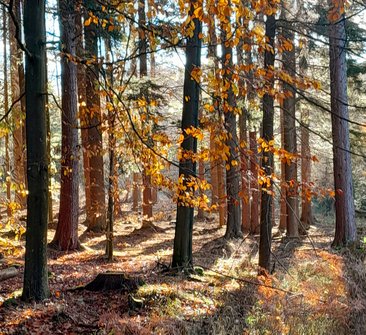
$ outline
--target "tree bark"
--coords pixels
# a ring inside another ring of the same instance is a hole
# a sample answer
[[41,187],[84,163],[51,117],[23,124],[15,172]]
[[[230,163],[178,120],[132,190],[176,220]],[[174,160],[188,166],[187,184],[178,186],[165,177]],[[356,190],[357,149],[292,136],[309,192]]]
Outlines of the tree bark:
[[[229,149],[229,156],[226,162],[226,183],[227,205],[227,218],[225,238],[237,238],[242,237],[240,211],[240,200],[239,196],[240,188],[240,176],[239,167],[240,159],[237,147],[238,142],[236,115],[236,102],[232,86],[233,82],[232,70],[233,66],[233,53],[232,48],[228,42],[228,35],[223,22],[221,22],[222,28],[222,39],[221,43],[222,53],[222,63],[223,73],[222,77],[223,85],[226,90],[227,98],[223,99],[222,104],[225,122],[225,129],[227,134],[227,138],[225,144]],[[231,3],[229,0],[227,6],[231,8]],[[231,18],[225,18],[229,20]]]
[[[262,187],[261,198],[260,232],[259,257],[259,266],[267,271],[270,271],[271,253],[272,225],[272,195],[267,192],[272,190],[272,179],[271,184],[267,190]],[[268,142],[273,140],[274,114],[274,98],[268,93],[266,93],[263,98],[263,139]],[[265,34],[268,41],[269,48],[266,49],[264,59],[264,67],[268,72],[274,66],[275,56],[274,47],[274,43],[276,27],[276,20],[274,15],[268,16],[265,24],[266,30]],[[262,158],[262,168],[266,176],[270,177],[273,171],[273,153],[270,151],[264,151]],[[268,89],[274,89],[274,78],[272,75],[268,81]]]
[[[193,17],[194,29],[192,37],[187,37],[185,74],[184,78],[182,123],[181,128],[184,139],[181,145],[182,150],[194,153],[197,153],[197,139],[186,134],[185,130],[192,127],[198,128],[198,118],[200,91],[199,83],[198,83],[190,77],[193,70],[201,65],[201,40],[199,36],[202,30],[202,26],[200,20],[193,16],[196,1],[192,0],[189,16]],[[192,253],[192,242],[193,224],[194,208],[186,205],[178,200],[173,253],[172,268],[190,268],[193,266]],[[183,180],[183,185],[187,187],[186,185],[190,177],[195,176],[196,172],[196,163],[190,159],[184,159],[182,158],[179,163],[179,175]],[[177,195],[184,197],[184,191],[178,190],[181,194]],[[188,186],[187,191],[194,192],[192,188]]]
[[[78,99],[78,103],[79,109],[78,113],[81,130],[81,138],[83,161],[84,186],[85,194],[85,207],[86,223],[91,222],[93,214],[92,213],[90,186],[90,160],[89,156],[88,133],[88,118],[86,104],[87,99],[86,88],[86,80],[85,67],[81,64],[77,64],[77,77]],[[83,45],[83,25],[82,21],[83,13],[82,6],[79,0],[77,7],[77,11],[75,17],[75,23],[78,33],[75,38],[76,48],[76,53],[78,58],[83,59],[85,58],[85,51]]]
[[[333,152],[333,161],[336,217],[335,235],[332,246],[339,246],[352,244],[356,242],[357,238],[353,193],[352,176],[350,149],[349,128],[348,122],[346,121],[349,117],[348,109],[346,52],[344,45],[346,39],[345,24],[345,15],[338,13],[339,9],[333,8],[333,3],[329,1],[331,9],[330,14],[329,37],[330,75],[332,122]],[[333,11],[336,11],[335,19],[331,17]]]
[[89,26],[84,26],[85,46],[86,56],[93,62],[86,69],[86,92],[88,92],[86,103],[87,110],[88,142],[88,150],[90,154],[89,160],[90,166],[90,177],[91,217],[89,222],[87,222],[89,231],[98,232],[104,231],[106,227],[106,211],[105,198],[104,175],[103,149],[102,132],[101,128],[102,116],[100,105],[100,98],[98,89],[99,71],[99,66],[97,61],[98,53],[98,41],[97,26],[92,22]]
[[[286,184],[285,169],[286,163],[283,161],[281,161],[281,183],[280,212],[280,219],[279,228],[282,232],[286,231],[287,227],[287,214],[286,195],[287,189]],[[283,117],[284,119],[283,103],[280,102],[280,118],[281,140],[281,147],[284,148],[284,124]]]
[[24,26],[25,44],[28,51],[26,55],[25,83],[26,91],[26,125],[28,194],[27,203],[27,223],[24,280],[22,298],[26,300],[43,300],[49,296],[47,261],[47,235],[48,213],[48,174],[47,141],[45,106],[46,100],[46,41],[45,18],[45,1],[37,0],[26,0],[24,8]]
[[[4,78],[4,115],[6,115],[8,111],[9,107],[9,98],[8,75],[8,67],[7,44],[7,19],[6,21],[7,16],[6,11],[4,6],[2,11],[3,19],[3,54],[4,60],[3,64]],[[9,145],[9,136],[6,131],[5,138],[5,166],[6,188],[6,196],[8,205],[7,208],[7,215],[10,216],[13,214],[9,205],[11,201],[11,183],[10,168]],[[8,119],[6,116],[5,120],[7,121]]]
[[79,247],[78,234],[79,205],[79,166],[77,157],[78,153],[77,103],[77,70],[75,62],[69,62],[69,56],[73,57],[76,55],[75,36],[76,29],[75,22],[75,4],[73,0],[59,0],[60,26],[61,37],[63,44],[61,63],[62,114],[61,118],[62,126],[61,183],[60,197],[59,218],[55,235],[51,244],[56,248],[64,251],[77,249]]
[[250,204],[250,209],[251,213],[250,220],[250,230],[251,234],[255,234],[259,233],[259,226],[260,228],[259,219],[259,199],[260,201],[259,192],[258,174],[259,164],[257,154],[258,149],[257,144],[257,130],[249,132],[249,141],[251,154],[250,161],[250,199],[251,197]]
[[[12,19],[9,16],[9,29],[10,51],[10,63],[11,69],[10,74],[11,84],[12,100],[13,106],[12,110],[13,138],[13,175],[12,177],[15,188],[15,201],[24,209],[26,202],[26,198],[23,193],[25,185],[24,167],[23,142],[23,137],[22,133],[23,127],[23,118],[21,105],[21,101],[17,101],[21,95],[19,79],[20,79],[19,66],[22,56],[22,52],[18,45],[15,36],[15,26]],[[13,5],[12,11],[13,10],[17,21],[20,22],[20,4],[18,0]]]
[[[286,201],[287,223],[287,235],[290,237],[298,237],[299,233],[298,224],[298,215],[299,211],[298,206],[298,202],[297,189],[298,185],[297,174],[297,161],[292,161],[289,163],[285,164],[285,180],[287,184]],[[296,93],[294,85],[285,81],[283,83],[283,91],[291,95],[284,99],[283,105],[284,139],[284,149],[291,154],[297,154],[296,120],[296,104],[295,99]],[[284,38],[292,44],[292,49],[283,51],[283,70],[293,78],[296,76],[296,58],[294,42],[295,38],[292,25],[291,23],[287,22],[282,32]]]

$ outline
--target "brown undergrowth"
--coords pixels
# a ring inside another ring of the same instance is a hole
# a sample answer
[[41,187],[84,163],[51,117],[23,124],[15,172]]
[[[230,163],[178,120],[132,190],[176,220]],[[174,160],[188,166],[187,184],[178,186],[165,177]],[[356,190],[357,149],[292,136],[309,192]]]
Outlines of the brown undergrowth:
[[[362,249],[352,253],[330,249],[332,230],[329,226],[312,227],[309,232],[311,240],[305,237],[300,240],[288,240],[279,236],[274,240],[274,271],[272,275],[257,277],[258,236],[246,236],[244,240],[227,241],[223,239],[224,229],[218,227],[216,215],[211,215],[211,219],[196,224],[194,230],[194,258],[196,269],[194,275],[174,274],[167,271],[172,252],[174,225],[170,219],[175,216],[172,208],[166,208],[155,216],[154,226],[150,229],[141,229],[141,218],[136,214],[128,213],[116,223],[115,241],[115,258],[113,263],[107,263],[103,256],[105,239],[103,235],[84,233],[85,227],[80,226],[84,250],[70,253],[49,252],[49,277],[51,296],[46,302],[35,304],[25,304],[18,299],[22,283],[21,275],[0,284],[0,334],[285,334],[363,334],[362,328],[366,321],[366,275]],[[123,272],[129,276],[142,278],[145,283],[134,292],[114,291],[101,292],[71,291],[67,289],[87,283],[98,274],[107,270]],[[22,269],[23,264],[22,251],[13,256],[7,256],[1,265],[16,264]],[[55,232],[50,229],[49,240]]]

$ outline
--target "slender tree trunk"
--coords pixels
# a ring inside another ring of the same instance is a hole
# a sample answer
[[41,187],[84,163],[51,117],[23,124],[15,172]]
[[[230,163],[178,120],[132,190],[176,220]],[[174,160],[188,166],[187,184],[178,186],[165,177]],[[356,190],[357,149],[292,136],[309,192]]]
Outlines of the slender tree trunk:
[[[88,133],[88,113],[86,105],[87,98],[86,89],[86,84],[85,67],[81,64],[77,64],[77,76],[78,98],[78,102],[79,110],[78,114],[81,128],[81,139],[83,159],[84,188],[85,192],[85,206],[86,222],[87,224],[92,221],[93,214],[92,212],[90,186],[91,188],[90,177],[90,160],[89,156]],[[75,17],[75,24],[78,32],[76,35],[76,55],[81,59],[85,59],[85,53],[83,45],[83,28],[82,17],[83,15],[81,3],[78,3],[77,11]]]
[[78,153],[77,104],[77,69],[75,63],[69,61],[68,57],[76,55],[75,36],[76,29],[75,22],[75,4],[73,0],[59,0],[60,25],[61,37],[63,44],[61,63],[62,112],[61,120],[62,124],[61,188],[60,195],[59,220],[54,238],[51,245],[60,250],[75,250],[79,247],[78,236],[79,202],[79,166],[77,157]]
[[[285,165],[285,180],[287,184],[286,200],[287,224],[287,235],[290,237],[296,237],[299,235],[298,222],[298,199],[297,190],[298,186],[297,173],[297,162],[293,161]],[[284,82],[283,85],[284,92],[292,94],[284,100],[283,104],[284,140],[284,149],[291,154],[297,154],[296,120],[296,104],[295,100],[296,92],[293,83]],[[283,54],[283,70],[293,78],[296,76],[296,56],[294,42],[295,38],[292,25],[291,23],[286,23],[283,31],[283,35],[292,45],[292,50],[285,50]]]
[[[11,69],[10,73],[11,83],[12,100],[13,106],[12,110],[13,138],[13,183],[16,189],[15,196],[15,200],[23,209],[25,206],[25,198],[22,192],[25,186],[23,147],[23,137],[22,133],[23,127],[23,118],[21,106],[21,102],[19,98],[21,94],[19,81],[20,77],[19,72],[19,63],[21,59],[22,52],[18,46],[15,36],[15,26],[12,19],[9,16],[9,29],[10,51],[10,61]],[[19,0],[16,0],[12,9],[15,14],[16,20],[20,23]]]
[[[115,165],[115,134],[114,136],[115,128],[115,112],[108,109],[109,133],[108,131],[109,153],[109,167],[108,190],[107,220],[107,233],[106,254],[108,261],[113,261],[113,236],[114,224],[115,204],[117,189],[117,177]],[[113,87],[113,66],[108,64],[107,71],[107,87]],[[111,62],[111,42],[110,38],[105,39],[106,54],[107,62]],[[112,104],[112,100],[110,96],[107,96],[107,102]]]
[[257,145],[257,130],[249,132],[250,143],[250,150],[252,154],[250,158],[250,172],[251,170],[250,179],[250,190],[251,200],[250,204],[251,210],[250,208],[251,213],[250,220],[250,231],[253,235],[259,233],[259,226],[260,228],[259,219],[259,199],[260,201],[259,192],[258,173],[259,165],[257,155],[258,148]]
[[[140,78],[146,78],[148,73],[147,64],[147,41],[146,32],[144,26],[146,25],[145,0],[139,0],[138,3],[139,4],[138,9],[139,36],[139,50],[140,74]],[[142,203],[143,221],[143,225],[149,225],[151,218],[153,215],[152,201],[152,197],[151,176],[147,172],[146,166],[144,166],[142,176],[143,186]],[[147,90],[142,90],[141,93],[142,97],[148,100],[148,94],[149,94]],[[145,165],[150,163],[149,162],[145,162]]]
[[[271,254],[272,224],[272,195],[267,191],[272,191],[272,180],[270,187],[266,189],[262,186],[261,199],[260,234],[259,255],[259,266],[268,271],[270,270]],[[273,140],[274,112],[274,98],[268,93],[266,93],[263,98],[263,139],[268,142]],[[276,27],[276,20],[274,15],[267,16],[266,24],[266,35],[270,49],[266,48],[264,59],[264,67],[268,72],[274,66],[275,56],[274,47],[274,43]],[[273,153],[270,151],[264,151],[262,159],[262,168],[266,176],[270,177],[273,171]],[[269,88],[274,88],[274,78],[273,75],[269,81]]]
[[[6,11],[4,6],[2,11],[3,19],[3,52],[4,60],[3,64],[4,78],[4,115],[7,114],[9,107],[9,99],[8,76],[8,67],[7,44],[7,16]],[[7,204],[8,202],[7,211],[7,215],[10,216],[13,214],[9,205],[11,201],[11,185],[10,168],[9,145],[9,136],[7,132],[5,135],[5,166],[6,186]],[[7,122],[8,118],[5,119]]]
[[100,98],[98,90],[99,66],[97,62],[98,52],[98,40],[96,25],[92,22],[89,26],[84,26],[85,46],[86,56],[94,62],[86,67],[86,92],[88,92],[86,101],[88,125],[88,150],[90,154],[89,160],[90,168],[90,176],[91,220],[87,222],[89,231],[100,232],[105,230],[106,226],[106,213],[105,198],[104,175],[103,149],[102,132],[101,128],[102,116],[100,105]]
[[[240,193],[241,203],[241,226],[242,232],[249,233],[250,231],[250,197],[249,192],[250,190],[248,174],[249,168],[249,161],[247,152],[248,138],[247,122],[248,116],[248,112],[246,108],[242,108],[241,113],[239,117],[239,133],[240,137],[241,175],[241,189]],[[237,63],[239,67],[244,64],[243,55],[243,48],[244,42],[242,38],[237,46]],[[244,88],[245,84],[242,78],[239,82],[239,88]]]
[[45,15],[45,1],[37,0],[26,0],[24,10],[24,26],[25,44],[27,48],[25,80],[26,94],[26,123],[28,192],[27,205],[27,223],[26,244],[24,277],[22,299],[27,300],[42,300],[49,297],[47,261],[47,236],[48,214],[48,174],[47,139],[45,107],[46,99],[46,44]]
[[[281,183],[280,212],[280,219],[279,228],[282,232],[286,231],[287,227],[287,214],[286,195],[287,189],[285,180],[286,180],[285,174],[285,170],[286,162],[282,161],[281,162]],[[283,103],[280,102],[280,118],[281,140],[281,148],[284,148],[284,124],[283,117],[284,119]]]
[[[232,74],[233,62],[233,53],[232,48],[228,42],[228,36],[229,36],[224,27],[222,29],[222,39],[221,43],[222,53],[222,63],[223,73],[222,78],[224,87],[228,86],[226,90],[227,98],[222,101],[222,105],[225,119],[225,127],[227,134],[226,146],[229,148],[229,156],[226,162],[226,182],[227,204],[227,227],[225,235],[225,238],[237,238],[242,237],[241,227],[240,210],[240,200],[239,196],[240,188],[240,173],[238,168],[240,161],[239,153],[237,149],[238,139],[236,126],[237,126],[235,110],[236,104],[234,93],[232,88],[233,78]],[[227,6],[231,8],[231,3],[229,0]]]
[[[189,99],[183,98],[183,106],[182,123],[181,127],[184,138],[181,146],[184,151],[197,153],[197,139],[186,134],[185,130],[192,127],[198,128],[198,118],[200,91],[199,84],[191,78],[191,72],[201,65],[201,40],[199,36],[202,30],[201,22],[198,18],[193,17],[194,28],[193,37],[187,36],[186,57],[183,96]],[[191,268],[193,264],[192,255],[192,244],[193,224],[194,208],[185,205],[178,199],[173,255],[172,264],[172,268]],[[181,159],[179,163],[179,178],[183,179],[183,185],[187,187],[187,183],[190,177],[194,176],[196,172],[196,163],[189,159],[185,160]],[[193,16],[195,0],[192,0],[189,16]],[[183,193],[177,195],[184,198],[184,191],[178,190]],[[187,191],[195,192],[192,188],[188,186]]]
[[140,196],[140,192],[139,188],[140,182],[140,177],[139,173],[134,172],[133,175],[133,187],[132,185],[133,199],[132,209],[135,213],[136,212],[138,211]]
[[[330,18],[333,11],[336,13],[335,18],[330,20],[329,33],[330,76],[332,121],[333,151],[334,184],[335,192],[336,224],[333,246],[338,246],[356,243],[357,237],[353,194],[352,175],[350,150],[349,127],[347,120],[349,117],[348,109],[346,52],[344,45],[346,39],[345,24],[345,15],[340,13],[338,8],[334,8],[333,2],[329,1],[331,7],[330,14]],[[342,6],[344,10],[344,4],[342,1]]]

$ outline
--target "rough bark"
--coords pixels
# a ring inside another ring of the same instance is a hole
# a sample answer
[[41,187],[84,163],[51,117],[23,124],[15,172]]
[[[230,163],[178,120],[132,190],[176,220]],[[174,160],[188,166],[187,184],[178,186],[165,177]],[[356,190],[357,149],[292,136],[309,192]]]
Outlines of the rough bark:
[[[346,40],[345,23],[345,18],[344,14],[338,14],[336,19],[331,21],[329,27],[329,42],[330,46],[329,51],[330,61],[329,65],[330,69],[332,124],[333,150],[333,161],[334,179],[335,199],[336,219],[335,236],[333,242],[333,246],[338,246],[352,244],[356,242],[357,237],[353,193],[350,149],[349,128],[347,120],[349,117],[348,109],[347,78],[346,50],[344,46],[344,41]],[[334,4],[330,1],[331,9]]]
[[[287,235],[290,237],[296,237],[299,235],[298,224],[298,215],[299,211],[298,206],[298,193],[297,189],[298,185],[297,174],[297,162],[294,161],[289,163],[285,164],[285,180],[287,184],[286,201],[287,223]],[[291,154],[297,154],[296,120],[296,101],[295,103],[296,92],[293,83],[288,83],[284,80],[283,85],[283,91],[291,95],[284,99],[283,105],[284,139],[284,149]],[[292,24],[287,22],[282,32],[284,38],[286,38],[293,46],[291,50],[285,50],[283,53],[283,70],[293,78],[296,76],[296,58],[294,42],[295,40]]]
[[[91,222],[92,218],[92,212],[90,188],[90,161],[88,149],[88,121],[86,103],[87,99],[86,86],[85,67],[81,64],[77,64],[77,77],[78,99],[79,112],[78,110],[79,121],[81,128],[81,140],[83,159],[84,188],[85,192],[85,207],[86,223]],[[83,44],[83,35],[82,33],[83,29],[82,18],[83,14],[81,4],[78,3],[77,11],[75,17],[75,23],[78,33],[75,40],[76,44],[76,54],[80,59],[84,59],[85,55]]]
[[87,113],[88,139],[88,150],[90,154],[89,158],[90,168],[90,192],[91,202],[90,221],[87,223],[89,231],[100,232],[105,230],[106,226],[106,211],[105,198],[104,175],[103,148],[102,133],[101,128],[102,116],[100,104],[100,98],[98,89],[99,71],[99,66],[97,61],[98,53],[98,37],[96,24],[92,23],[84,27],[85,49],[86,56],[93,62],[86,67],[86,87],[87,97],[86,101]]
[[26,99],[26,127],[28,192],[27,205],[27,223],[24,280],[22,299],[27,300],[43,300],[49,296],[47,261],[47,235],[48,213],[48,170],[47,147],[47,138],[45,108],[46,99],[45,95],[47,91],[46,84],[46,45],[45,16],[45,1],[35,0],[26,0],[24,8],[24,26],[25,44],[27,48],[25,75]]
[[79,245],[78,238],[79,198],[79,166],[77,157],[78,153],[77,103],[77,69],[75,63],[69,61],[68,57],[76,55],[75,36],[76,29],[75,22],[75,2],[72,0],[59,0],[60,26],[61,37],[63,44],[61,63],[62,116],[61,117],[62,126],[61,169],[61,185],[60,196],[59,217],[55,235],[51,244],[57,249],[65,251],[77,249]]
[[[287,189],[285,179],[285,169],[286,163],[283,161],[281,161],[281,187],[280,208],[280,219],[279,228],[282,232],[286,231],[287,225],[287,214],[286,195]],[[281,140],[281,147],[284,148],[284,132],[283,113],[284,115],[283,107],[283,103],[280,103],[280,107],[281,109],[280,114],[280,118]]]
[[[196,67],[200,67],[201,63],[201,39],[198,37],[202,30],[202,26],[199,19],[195,18],[193,20],[195,27],[192,37],[187,37],[185,74],[184,79],[183,98],[183,108],[181,129],[184,136],[184,139],[181,145],[182,150],[195,153],[197,152],[197,139],[186,134],[184,130],[193,127],[198,128],[198,118],[200,91],[199,84],[191,78],[191,72]],[[192,244],[193,222],[194,208],[186,205],[178,200],[176,221],[173,253],[172,268],[190,268],[193,266],[192,253]],[[179,163],[179,176],[184,178],[183,183],[186,184],[189,178],[196,174],[196,163],[189,159],[181,159]],[[191,1],[190,15],[193,15],[195,1]],[[189,99],[184,98],[189,96]],[[184,193],[181,195],[184,197]]]
[[[225,144],[229,149],[229,156],[226,162],[226,183],[227,205],[227,217],[225,238],[237,238],[242,237],[240,211],[240,200],[239,196],[240,188],[240,176],[239,167],[240,159],[237,146],[238,142],[236,116],[235,112],[236,104],[235,98],[232,86],[233,80],[232,72],[233,64],[233,50],[229,43],[227,43],[228,35],[224,26],[222,29],[222,39],[221,43],[222,53],[222,64],[223,72],[222,79],[224,88],[228,83],[228,87],[226,92],[227,96],[222,102],[222,108],[224,113],[225,125],[225,129],[227,133],[227,137]],[[231,3],[229,0],[227,7],[231,7]]]
[[[272,196],[262,187],[261,198],[260,231],[259,258],[259,266],[267,271],[270,271],[271,253],[272,225]],[[273,139],[274,107],[274,98],[268,93],[266,93],[263,98],[263,120],[262,124],[263,128],[263,139],[269,141]],[[266,35],[270,49],[266,49],[264,59],[264,66],[267,71],[274,66],[275,57],[274,48],[274,42],[276,27],[276,20],[274,14],[267,17],[265,25]],[[273,169],[273,153],[270,151],[264,151],[262,158],[262,168],[264,171],[266,176],[271,176]],[[271,77],[268,83],[270,89],[274,89],[274,77]],[[268,191],[272,191],[272,185],[271,184]]]

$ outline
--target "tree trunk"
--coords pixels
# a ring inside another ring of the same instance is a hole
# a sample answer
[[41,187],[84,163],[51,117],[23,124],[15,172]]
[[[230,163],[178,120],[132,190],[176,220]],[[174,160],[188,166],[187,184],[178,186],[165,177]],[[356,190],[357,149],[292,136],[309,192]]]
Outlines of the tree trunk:
[[46,41],[45,18],[45,1],[37,0],[26,0],[24,8],[24,26],[25,44],[27,48],[25,77],[26,97],[26,125],[28,194],[27,203],[27,223],[24,280],[22,298],[26,300],[43,300],[49,296],[47,261],[47,235],[48,213],[48,174],[47,139],[45,107],[47,90],[46,83]]
[[[267,271],[270,271],[271,253],[272,225],[272,195],[267,191],[272,191],[272,179],[270,185],[266,190],[262,186],[261,199],[260,233],[259,256],[259,266]],[[274,98],[268,93],[266,93],[263,98],[263,139],[268,142],[273,140],[274,114]],[[266,49],[264,59],[264,67],[268,72],[274,65],[275,57],[274,44],[276,25],[276,20],[274,15],[267,16],[266,25],[266,38],[268,38],[268,46],[271,47]],[[273,171],[273,153],[270,151],[264,151],[262,159],[262,168],[266,176],[270,177]],[[268,81],[269,89],[274,89],[274,77],[272,76]]]
[[69,61],[68,57],[76,55],[75,40],[75,5],[73,0],[59,0],[60,26],[61,38],[63,42],[62,46],[61,71],[62,107],[62,117],[61,115],[62,129],[61,184],[60,197],[59,218],[55,235],[52,244],[55,248],[65,251],[77,249],[79,245],[78,238],[79,198],[79,166],[77,157],[78,153],[77,105],[77,69],[75,63]]
[[139,192],[139,188],[140,180],[139,173],[134,172],[133,175],[133,187],[132,185],[133,191],[133,199],[132,210],[136,212],[138,211],[140,195]]
[[[224,112],[225,122],[225,129],[227,133],[227,139],[225,144],[229,149],[229,156],[226,162],[226,183],[227,205],[227,218],[225,238],[237,238],[242,237],[241,227],[240,210],[240,200],[239,196],[240,188],[240,176],[239,167],[240,159],[237,147],[238,139],[236,125],[237,125],[235,112],[236,104],[235,98],[232,86],[233,80],[232,72],[233,64],[233,53],[232,48],[228,42],[228,36],[223,23],[222,24],[222,39],[221,43],[222,53],[222,67],[224,71],[222,76],[223,86],[228,86],[227,91],[226,89],[227,98],[222,100],[222,107]],[[231,8],[231,3],[229,0],[227,6]]]
[[[140,78],[147,77],[147,40],[146,33],[144,27],[146,25],[145,0],[138,0],[138,12],[139,34],[139,51],[140,73]],[[151,176],[147,174],[146,166],[144,166],[142,174],[143,187],[142,202],[143,225],[149,225],[152,215],[153,217],[152,199]],[[148,92],[146,89],[145,91],[141,90],[141,94],[142,98],[148,100]],[[146,161],[144,165],[148,164],[150,163]],[[149,122],[148,118],[146,122]]]
[[252,154],[250,158],[250,198],[251,196],[250,209],[251,213],[250,220],[250,231],[253,235],[259,233],[259,226],[260,228],[259,219],[259,192],[258,173],[259,165],[257,155],[258,150],[257,143],[257,130],[249,132],[249,136],[250,150]]
[[[357,238],[353,195],[352,176],[350,149],[349,128],[347,120],[349,116],[348,110],[347,79],[346,50],[343,42],[346,40],[345,23],[345,15],[340,13],[339,8],[335,8],[330,0],[330,16],[337,17],[330,20],[329,31],[329,39],[330,47],[329,51],[330,59],[331,104],[332,116],[333,158],[335,198],[336,218],[335,239],[334,237],[333,246],[338,246],[352,244],[356,242]],[[331,15],[333,11],[337,15]],[[344,10],[344,4],[342,1],[342,6]]]
[[[194,29],[192,37],[187,37],[185,74],[184,78],[182,123],[181,127],[184,138],[181,146],[184,151],[195,153],[197,152],[197,139],[186,134],[185,130],[192,127],[198,128],[198,118],[200,91],[199,83],[191,79],[191,72],[201,65],[201,40],[199,36],[202,30],[202,26],[200,20],[193,16],[196,1],[192,0],[189,16],[193,17]],[[173,253],[172,268],[191,268],[193,264],[192,255],[192,244],[193,222],[194,208],[186,205],[178,200]],[[190,159],[185,160],[181,159],[179,163],[179,178],[183,178],[183,185],[187,187],[187,191],[194,192],[193,188],[186,185],[190,177],[195,176],[196,172],[196,163]],[[184,191],[178,189],[178,196],[184,197]]]
[[106,227],[106,215],[104,177],[103,148],[101,124],[102,120],[102,115],[100,105],[100,98],[98,89],[99,71],[99,66],[97,62],[98,52],[98,39],[96,25],[92,22],[89,26],[84,26],[85,46],[86,56],[93,62],[86,69],[86,92],[88,92],[86,101],[88,126],[88,150],[90,154],[89,160],[90,168],[90,174],[91,220],[87,222],[89,231],[98,232],[104,231]]
[[[85,207],[86,223],[91,222],[93,214],[92,213],[90,186],[90,160],[89,156],[88,133],[88,118],[86,104],[87,99],[86,88],[86,84],[85,67],[81,64],[77,64],[77,76],[78,98],[78,102],[79,110],[78,114],[81,128],[81,138],[83,161],[84,184],[85,196]],[[82,35],[83,27],[82,18],[83,14],[81,4],[79,3],[77,8],[77,12],[75,16],[75,22],[76,28],[79,33],[75,36],[77,58],[84,59],[85,53],[83,45],[83,33]]]
[[[241,189],[240,193],[241,203],[241,226],[242,232],[249,233],[250,231],[250,200],[249,189],[250,191],[248,174],[249,168],[249,162],[247,150],[248,138],[247,124],[248,114],[249,114],[246,108],[242,108],[239,118],[240,151],[241,165]],[[244,64],[243,55],[243,48],[244,42],[241,38],[237,46],[237,62],[238,68]],[[240,79],[239,84],[239,88],[244,88],[245,84],[243,79]]]
[[[3,65],[4,75],[4,115],[6,115],[8,111],[9,107],[9,99],[8,76],[8,70],[7,47],[7,19],[6,21],[7,16],[6,11],[4,6],[2,11],[3,19],[3,53],[4,61]],[[10,216],[12,215],[11,207],[9,205],[11,201],[11,183],[10,168],[9,145],[9,136],[7,132],[5,135],[5,167],[6,187],[7,205],[8,203],[7,210],[7,215]],[[7,121],[8,119],[6,116],[5,120]]]
[[[285,180],[287,184],[286,200],[287,224],[287,235],[290,237],[296,237],[299,235],[298,224],[298,202],[297,189],[298,185],[297,174],[297,160],[285,164]],[[284,131],[284,148],[289,154],[297,154],[296,122],[296,105],[295,98],[296,92],[293,83],[288,83],[284,81],[283,84],[283,91],[292,94],[284,100],[283,105],[284,115],[283,113]],[[292,25],[291,23],[286,23],[283,31],[283,35],[292,45],[292,49],[283,51],[283,70],[293,79],[296,75],[296,58],[294,42],[295,38]],[[289,20],[288,16],[285,17]]]
[[[23,147],[23,137],[22,133],[23,127],[23,118],[21,104],[19,98],[21,94],[19,81],[20,77],[19,70],[19,64],[21,60],[22,53],[20,48],[18,46],[15,36],[15,26],[12,19],[9,16],[9,29],[10,51],[10,63],[11,69],[10,74],[13,109],[12,107],[13,141],[13,184],[15,187],[15,202],[19,204],[23,208],[25,207],[26,199],[22,191],[25,186]],[[19,0],[17,0],[13,6],[12,10],[13,10],[17,21],[20,22],[20,5]]]
[[[285,180],[285,170],[286,162],[285,162],[281,160],[281,186],[280,191],[281,189],[280,202],[280,219],[279,228],[282,232],[286,231],[287,227],[287,214],[286,195],[287,189]],[[280,118],[281,140],[281,148],[284,148],[284,122],[283,120],[284,116],[283,103],[280,102]]]

